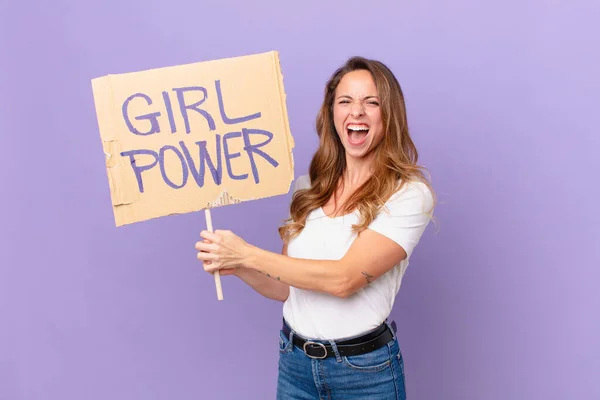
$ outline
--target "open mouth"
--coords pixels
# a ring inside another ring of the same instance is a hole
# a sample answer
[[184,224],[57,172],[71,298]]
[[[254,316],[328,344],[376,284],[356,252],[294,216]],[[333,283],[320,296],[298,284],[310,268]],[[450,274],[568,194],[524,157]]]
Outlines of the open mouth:
[[360,145],[365,142],[368,135],[369,130],[369,126],[365,124],[348,124],[347,129],[348,141],[353,145]]

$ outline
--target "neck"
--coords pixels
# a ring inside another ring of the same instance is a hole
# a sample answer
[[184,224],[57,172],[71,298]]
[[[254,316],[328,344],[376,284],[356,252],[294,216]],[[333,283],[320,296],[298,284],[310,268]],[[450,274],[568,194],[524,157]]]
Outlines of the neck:
[[347,186],[355,187],[359,186],[365,182],[372,174],[372,166],[373,162],[371,157],[358,159],[350,157],[346,157],[346,168],[343,174],[344,182]]

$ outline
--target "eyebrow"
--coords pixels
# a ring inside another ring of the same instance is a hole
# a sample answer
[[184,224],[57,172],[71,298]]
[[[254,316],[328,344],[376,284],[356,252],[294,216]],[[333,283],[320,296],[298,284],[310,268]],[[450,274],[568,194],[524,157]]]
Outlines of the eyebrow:
[[[364,100],[371,99],[378,99],[378,96],[372,95],[364,97]],[[345,98],[352,99],[352,97],[348,95],[341,95],[336,98],[338,99]]]

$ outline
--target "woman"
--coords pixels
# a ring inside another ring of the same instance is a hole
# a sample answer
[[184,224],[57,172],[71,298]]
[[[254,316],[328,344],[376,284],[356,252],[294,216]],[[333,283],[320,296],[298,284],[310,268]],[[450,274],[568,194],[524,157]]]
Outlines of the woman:
[[289,220],[279,229],[284,244],[282,254],[273,253],[253,246],[229,231],[201,232],[202,241],[195,244],[207,272],[220,270],[222,275],[235,274],[265,297],[282,301],[284,321],[280,336],[280,356],[277,394],[279,399],[406,399],[403,362],[393,324],[387,321],[410,256],[431,218],[434,204],[434,194],[417,163],[417,151],[409,135],[403,93],[393,73],[381,62],[355,56],[333,74],[326,87],[324,100],[317,119],[317,130],[320,140],[319,147],[312,160],[308,176],[301,176],[295,182]]

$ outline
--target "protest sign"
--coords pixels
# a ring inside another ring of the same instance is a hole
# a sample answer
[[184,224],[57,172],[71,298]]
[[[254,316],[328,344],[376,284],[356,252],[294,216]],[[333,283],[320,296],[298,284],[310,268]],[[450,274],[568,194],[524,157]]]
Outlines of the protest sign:
[[119,226],[169,215],[180,214],[288,193],[294,175],[293,156],[294,141],[289,128],[282,74],[277,51],[264,53],[107,76],[91,79],[100,135],[104,151],[115,225]]
[[117,226],[173,214],[179,214],[287,193],[293,178],[293,139],[289,128],[282,77],[277,51],[259,54],[101,77],[92,80],[95,105],[104,152],[115,222]]

